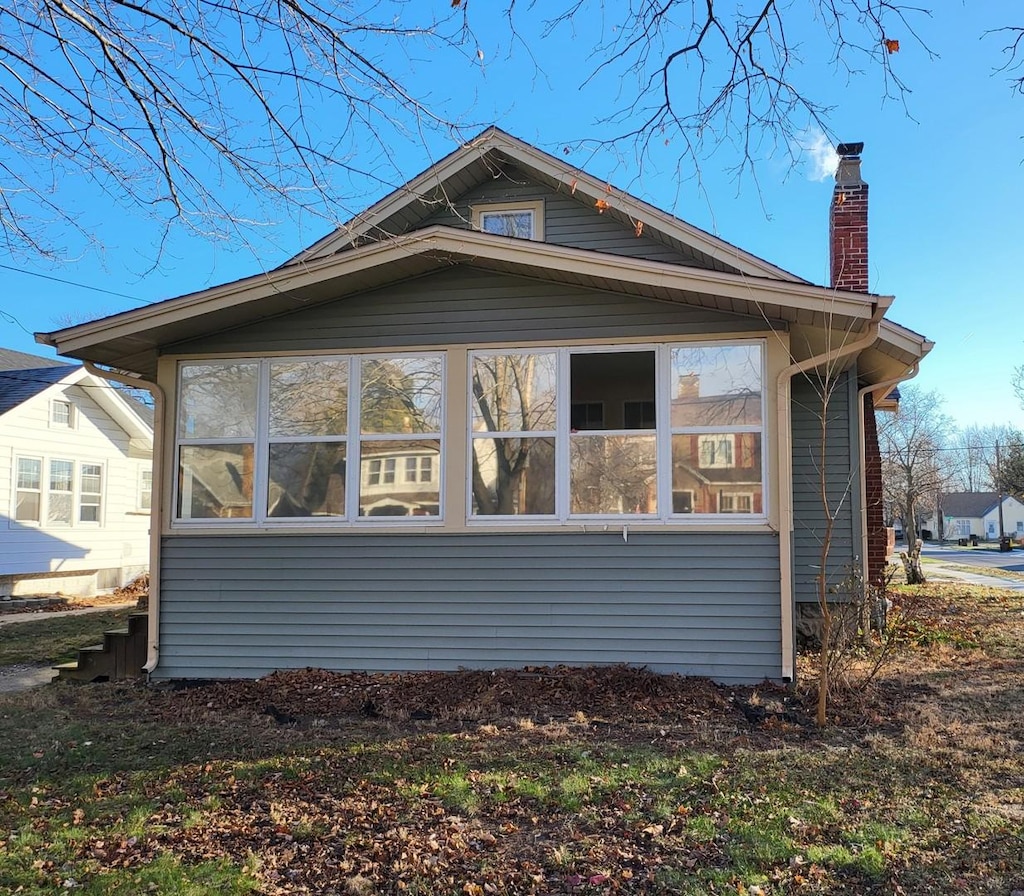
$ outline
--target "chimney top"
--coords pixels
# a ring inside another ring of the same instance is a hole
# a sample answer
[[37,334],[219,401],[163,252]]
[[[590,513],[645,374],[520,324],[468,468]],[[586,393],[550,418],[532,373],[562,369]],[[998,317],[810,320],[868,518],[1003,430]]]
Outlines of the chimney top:
[[837,189],[860,186],[864,184],[860,172],[861,161],[860,156],[864,146],[864,142],[853,142],[851,143],[840,143],[837,147],[837,153],[840,158],[838,167],[835,177]]

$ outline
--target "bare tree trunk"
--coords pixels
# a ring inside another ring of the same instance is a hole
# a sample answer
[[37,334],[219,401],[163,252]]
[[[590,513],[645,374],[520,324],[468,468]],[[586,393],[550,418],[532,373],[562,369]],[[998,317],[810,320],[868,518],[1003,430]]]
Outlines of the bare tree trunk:
[[908,547],[908,550],[900,553],[900,557],[903,564],[906,576],[906,583],[912,585],[925,584],[926,581],[921,564],[920,556],[923,543],[919,538],[914,540],[913,544]]

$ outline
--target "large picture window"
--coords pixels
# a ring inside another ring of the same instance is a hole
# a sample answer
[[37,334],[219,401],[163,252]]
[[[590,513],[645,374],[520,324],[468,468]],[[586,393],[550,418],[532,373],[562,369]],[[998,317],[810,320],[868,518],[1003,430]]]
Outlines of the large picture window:
[[345,356],[182,363],[179,373],[177,519],[183,521],[237,520],[298,523],[341,522],[374,517],[439,517],[443,390],[443,356],[436,354],[368,357]]
[[670,345],[607,348],[593,347],[470,353],[470,519],[481,522],[498,518],[574,520],[597,517],[667,520],[726,514],[751,518],[764,515],[761,438],[763,426],[763,343],[754,341],[730,344]]

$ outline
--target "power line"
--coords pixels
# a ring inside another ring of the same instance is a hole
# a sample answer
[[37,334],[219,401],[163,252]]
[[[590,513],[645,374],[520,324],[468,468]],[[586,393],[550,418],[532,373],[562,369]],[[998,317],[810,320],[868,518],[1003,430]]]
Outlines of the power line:
[[130,295],[50,275],[19,268],[5,264],[0,264],[0,268],[14,272],[57,282],[75,287],[126,299],[145,305],[153,304],[153,302]]

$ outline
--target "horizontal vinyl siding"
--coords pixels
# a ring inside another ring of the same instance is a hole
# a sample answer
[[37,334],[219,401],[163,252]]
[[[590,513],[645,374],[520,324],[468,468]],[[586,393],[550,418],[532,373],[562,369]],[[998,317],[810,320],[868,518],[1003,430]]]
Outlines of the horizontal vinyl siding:
[[592,250],[612,254],[698,267],[704,266],[703,260],[692,254],[684,254],[646,235],[637,236],[635,230],[624,226],[609,214],[600,214],[593,206],[579,201],[566,193],[557,192],[546,186],[528,181],[528,176],[513,169],[501,177],[491,180],[458,198],[452,205],[427,219],[421,226],[439,225],[468,228],[472,225],[472,205],[494,204],[543,200],[544,204],[544,243]]
[[[794,574],[797,601],[816,601],[818,572],[820,567],[827,517],[822,501],[820,476],[822,448],[821,424],[822,402],[819,392],[806,377],[797,376],[792,383],[794,548],[795,561]],[[830,506],[835,518],[828,559],[828,582],[831,587],[840,587],[848,577],[862,548],[855,530],[855,506],[860,499],[860,487],[857,473],[859,450],[850,430],[850,389],[855,388],[848,374],[843,374],[828,403],[824,467]]]
[[773,534],[631,534],[626,542],[619,533],[399,534],[354,533],[337,535],[166,536],[163,545],[159,678],[255,677],[279,668],[319,667],[337,670],[395,671],[517,667],[525,665],[631,663],[660,671],[709,676],[722,681],[750,682],[780,675],[780,632],[778,539]]
[[173,352],[329,351],[407,345],[481,344],[497,341],[579,339],[687,335],[711,335],[727,331],[763,330],[765,322],[749,318],[523,278],[461,266],[399,284],[173,347]]

